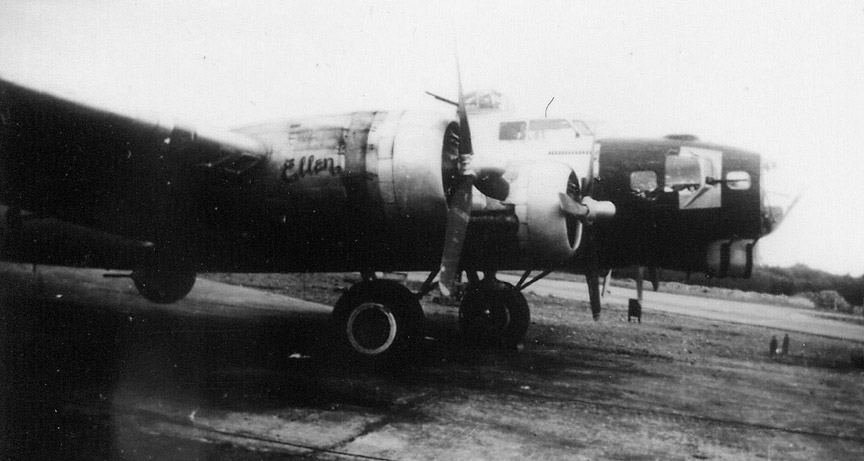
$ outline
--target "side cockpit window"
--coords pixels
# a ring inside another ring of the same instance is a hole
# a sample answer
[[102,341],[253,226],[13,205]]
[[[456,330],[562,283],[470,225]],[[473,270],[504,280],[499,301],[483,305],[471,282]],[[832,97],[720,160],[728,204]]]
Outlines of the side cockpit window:
[[698,189],[704,185],[705,178],[707,177],[706,166],[696,157],[687,157],[676,155],[671,155],[666,157],[665,168],[665,192],[677,192],[690,189]]
[[724,181],[730,190],[750,190],[752,183],[752,181],[749,173],[745,171],[731,171],[727,173]]
[[578,137],[589,137],[594,135],[591,129],[583,122],[579,120],[572,120],[571,122],[573,127],[576,131]]
[[501,122],[499,126],[499,140],[521,140],[525,138],[526,128],[527,123],[523,121],[516,121],[514,122]]
[[677,153],[671,152],[665,157],[665,171],[663,189],[664,193],[677,195],[679,209],[695,209],[716,208],[721,206],[722,160],[722,152],[717,150],[688,146],[682,146]]
[[529,140],[558,141],[562,141],[566,142],[574,139],[579,138],[579,134],[571,125],[567,120],[561,119],[536,119],[530,121],[529,129],[527,135]]
[[656,172],[649,170],[644,171],[635,171],[630,174],[630,186],[632,191],[638,195],[643,197],[655,191],[658,187],[657,180],[657,176]]

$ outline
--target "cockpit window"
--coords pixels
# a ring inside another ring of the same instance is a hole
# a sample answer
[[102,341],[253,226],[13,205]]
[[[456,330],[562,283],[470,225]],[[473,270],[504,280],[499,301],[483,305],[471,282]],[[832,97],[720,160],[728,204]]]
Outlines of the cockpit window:
[[721,206],[722,173],[722,151],[691,146],[681,146],[676,154],[672,152],[668,153],[665,160],[664,193],[677,194],[679,209],[694,209],[717,208]]
[[579,133],[573,128],[567,120],[561,119],[538,119],[530,121],[529,130],[527,135],[529,140],[562,141],[568,141],[579,137]]
[[745,171],[731,171],[726,174],[725,182],[730,190],[749,190],[752,183],[751,178],[749,173]]
[[521,140],[525,138],[526,127],[527,123],[523,121],[517,121],[515,122],[501,122],[499,126],[499,140]]
[[657,183],[657,174],[653,171],[647,170],[645,171],[635,171],[630,174],[630,186],[632,191],[640,195],[644,195],[652,192],[656,190],[658,186]]
[[572,124],[577,133],[577,137],[593,136],[594,134],[590,128],[583,122],[579,120],[572,120]]

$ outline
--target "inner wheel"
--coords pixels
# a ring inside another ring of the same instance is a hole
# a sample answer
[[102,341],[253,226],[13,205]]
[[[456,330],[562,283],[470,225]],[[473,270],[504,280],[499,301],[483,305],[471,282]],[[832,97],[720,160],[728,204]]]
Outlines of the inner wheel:
[[506,306],[500,303],[491,302],[488,300],[481,300],[471,309],[465,309],[464,316],[465,325],[471,325],[471,334],[479,335],[492,338],[500,337],[505,331],[510,323],[510,315]]
[[515,348],[524,337],[530,322],[530,312],[524,296],[510,284],[494,280],[484,280],[469,286],[460,306],[459,317],[460,329],[464,338],[470,343],[482,346],[495,346],[507,349]]
[[152,302],[163,304],[173,303],[185,297],[192,289],[196,280],[196,272],[189,270],[179,270],[148,267],[134,271],[132,277],[136,287],[140,294]]
[[389,349],[395,341],[397,333],[397,321],[391,310],[385,305],[379,303],[370,302],[362,304],[352,311],[347,321],[346,330],[347,336],[352,347],[360,353],[371,355],[379,354]]

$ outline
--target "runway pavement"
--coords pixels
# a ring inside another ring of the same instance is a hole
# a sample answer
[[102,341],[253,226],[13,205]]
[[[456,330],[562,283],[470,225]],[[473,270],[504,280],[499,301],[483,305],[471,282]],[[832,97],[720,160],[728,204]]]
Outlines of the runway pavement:
[[[817,311],[758,303],[751,303],[722,299],[675,294],[661,291],[655,292],[645,289],[643,296],[643,315],[650,315],[651,311],[659,311],[720,321],[760,326],[774,329],[813,334],[833,338],[864,342],[864,325],[818,317]],[[542,296],[554,296],[560,298],[588,302],[589,298],[586,284],[569,281],[542,279],[524,290]],[[602,300],[602,304],[614,304],[626,306],[629,299],[637,297],[636,290],[612,286]],[[520,280],[518,276],[499,273],[499,279],[515,284]],[[409,279],[419,281],[425,279],[426,274],[416,273],[409,273]]]
[[[819,318],[816,311],[765,304],[741,302],[724,299],[681,295],[659,291],[655,292],[646,289],[643,293],[643,315],[649,315],[652,310],[704,318],[714,320],[767,327],[775,329],[814,334],[827,337],[864,342],[864,326],[848,322]],[[562,298],[588,301],[588,293],[586,284],[573,282],[544,279],[528,287],[526,291],[545,296],[550,295]],[[637,297],[636,290],[622,287],[611,287],[601,302],[627,305],[629,299]],[[517,276],[501,275],[501,279],[515,284],[518,280]]]
[[[0,264],[0,459],[163,459],[167,460],[388,459],[862,459],[860,380],[851,361],[812,366],[770,360],[761,352],[761,331],[738,325],[705,329],[704,323],[678,316],[637,325],[608,318],[594,325],[586,311],[559,313],[561,302],[532,302],[538,320],[530,329],[525,348],[516,353],[464,350],[454,338],[434,337],[423,343],[413,364],[396,374],[366,373],[307,357],[327,323],[331,307],[199,278],[189,297],[168,306],[142,300],[129,279],[103,279],[103,271]],[[428,322],[443,332],[455,333],[455,309],[424,302]],[[562,298],[580,292],[576,286],[552,284]],[[322,288],[335,296],[347,284]],[[619,302],[626,301],[626,292],[615,289]]]

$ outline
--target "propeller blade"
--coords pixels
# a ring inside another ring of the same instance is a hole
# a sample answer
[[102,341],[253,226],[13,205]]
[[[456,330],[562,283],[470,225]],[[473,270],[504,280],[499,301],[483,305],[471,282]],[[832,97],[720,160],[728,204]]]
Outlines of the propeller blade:
[[473,154],[473,148],[471,138],[470,127],[468,123],[467,114],[460,67],[458,57],[457,57],[456,61],[458,81],[458,91],[457,112],[459,117],[460,129],[460,138],[459,151],[460,155],[467,155],[469,156]]
[[510,185],[508,181],[503,178],[502,172],[496,171],[488,171],[479,170],[474,186],[482,193],[488,197],[501,201],[506,200],[509,195],[510,189]]
[[585,206],[566,193],[559,193],[559,196],[561,209],[564,213],[577,218],[586,218],[590,210]]
[[472,193],[475,175],[471,167],[471,161],[473,154],[470,129],[468,121],[462,84],[461,71],[457,55],[456,61],[458,81],[458,96],[457,111],[459,118],[459,172],[448,202],[448,214],[445,232],[445,238],[442,256],[439,287],[442,295],[449,296],[453,293],[460,274],[459,266],[472,207]]
[[459,278],[459,265],[470,216],[472,200],[473,176],[468,175],[459,179],[451,193],[445,235],[445,239],[442,257],[440,275],[440,290],[443,296],[449,296],[453,293]]
[[778,227],[797,205],[800,201],[803,195],[803,191],[795,197],[782,213],[780,218],[775,225]]
[[602,308],[599,275],[599,260],[593,230],[586,229],[582,231],[586,246],[586,253],[585,255],[587,264],[585,274],[586,282],[588,286],[589,296],[589,303],[593,319],[597,322],[600,318]]

